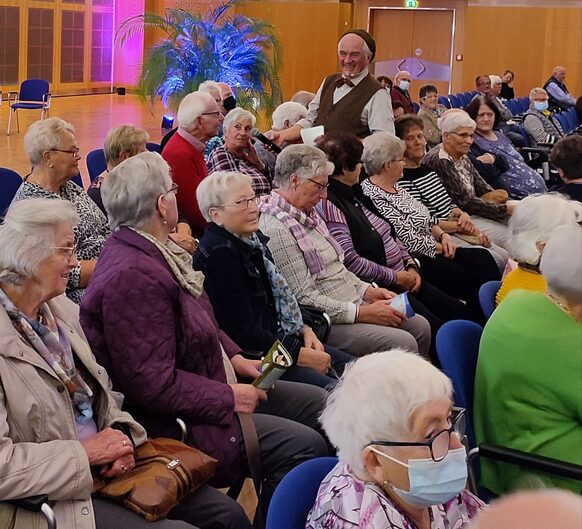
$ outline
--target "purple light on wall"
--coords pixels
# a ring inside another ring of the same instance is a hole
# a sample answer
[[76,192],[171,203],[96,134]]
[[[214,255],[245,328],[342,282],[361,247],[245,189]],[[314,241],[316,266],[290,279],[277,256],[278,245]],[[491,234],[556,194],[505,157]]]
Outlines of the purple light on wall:
[[[140,70],[143,59],[144,45],[144,39],[143,32],[138,32],[121,47],[115,44],[113,48],[114,65],[113,72],[113,83],[117,86],[131,86],[135,85],[140,73]],[[116,0],[115,5],[115,32],[123,21],[132,16],[145,13],[145,0]]]

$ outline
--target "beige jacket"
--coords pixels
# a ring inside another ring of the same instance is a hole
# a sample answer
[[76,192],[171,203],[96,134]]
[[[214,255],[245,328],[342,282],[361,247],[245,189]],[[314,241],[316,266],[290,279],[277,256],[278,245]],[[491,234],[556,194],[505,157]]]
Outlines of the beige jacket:
[[[95,525],[91,500],[92,478],[87,456],[76,435],[72,405],[67,390],[47,364],[13,327],[5,311],[0,307],[0,499],[6,500],[46,493],[55,502],[54,507],[59,529],[93,529]],[[72,348],[102,389],[94,401],[95,418],[99,431],[117,422],[129,425],[133,442],[138,446],[146,440],[145,430],[126,413],[120,410],[121,396],[111,391],[107,371],[96,363],[79,323],[78,307],[63,295],[48,302],[51,310],[67,331]],[[0,529],[34,529],[47,527],[43,517],[0,502]]]
[[[421,108],[417,114],[418,117],[422,119],[424,126],[424,135],[429,146],[430,149],[440,143],[441,143],[441,133],[437,125],[438,118],[436,113],[421,107]],[[441,114],[448,109],[439,103],[438,107]]]

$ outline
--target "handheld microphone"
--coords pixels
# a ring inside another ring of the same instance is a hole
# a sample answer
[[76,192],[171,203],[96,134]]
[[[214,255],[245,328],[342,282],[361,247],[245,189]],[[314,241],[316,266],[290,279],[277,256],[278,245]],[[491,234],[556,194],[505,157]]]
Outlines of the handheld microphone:
[[262,143],[266,145],[276,154],[283,152],[281,148],[271,140],[263,134],[256,128],[251,129],[251,135],[255,138]]

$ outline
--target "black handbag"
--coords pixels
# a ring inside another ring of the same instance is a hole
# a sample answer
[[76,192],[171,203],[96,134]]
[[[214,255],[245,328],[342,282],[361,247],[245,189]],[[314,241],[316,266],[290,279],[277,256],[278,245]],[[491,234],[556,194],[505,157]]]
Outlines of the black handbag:
[[313,307],[301,305],[300,308],[304,322],[307,325],[313,330],[319,340],[323,343],[327,342],[331,329],[331,325],[332,325],[330,317],[324,312]]

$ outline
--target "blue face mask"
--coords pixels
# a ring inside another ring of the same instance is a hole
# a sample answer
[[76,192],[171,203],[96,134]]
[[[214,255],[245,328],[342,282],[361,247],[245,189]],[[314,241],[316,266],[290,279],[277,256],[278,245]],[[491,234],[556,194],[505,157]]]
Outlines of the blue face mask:
[[534,108],[539,111],[542,112],[546,111],[548,109],[548,105],[549,106],[547,101],[541,102],[536,101],[535,103],[534,101]]
[[399,88],[404,91],[408,90],[408,89],[410,85],[410,81],[404,80],[403,80],[399,82]]
[[417,507],[426,507],[445,503],[459,494],[465,489],[467,478],[466,452],[464,447],[449,451],[446,457],[438,463],[431,459],[411,459],[406,464],[380,451],[370,447],[372,451],[408,468],[410,491],[400,489],[388,484],[397,495],[408,504]]

